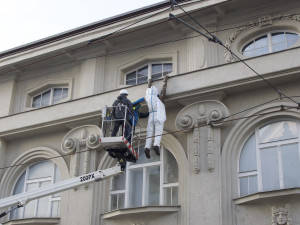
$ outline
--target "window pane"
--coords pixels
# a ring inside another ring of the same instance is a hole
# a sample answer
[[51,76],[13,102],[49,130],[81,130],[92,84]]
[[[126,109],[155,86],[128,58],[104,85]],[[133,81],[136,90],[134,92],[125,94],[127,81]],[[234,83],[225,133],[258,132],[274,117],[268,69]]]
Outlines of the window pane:
[[254,42],[252,41],[251,43],[247,45],[243,48],[242,52],[251,51],[249,50],[254,50]]
[[121,193],[119,194],[115,194],[111,195],[111,210],[121,209],[124,208],[125,196],[125,194]]
[[276,52],[281,51],[287,48],[286,45],[285,41],[284,43],[280,43],[272,46],[273,50],[273,52]]
[[276,33],[272,33],[272,38],[271,36],[272,44],[280,43],[281,42],[285,42],[285,36],[283,32],[278,32]]
[[178,205],[179,204],[178,199],[178,187],[173,187],[172,190],[172,205]]
[[[24,207],[24,216],[25,218],[34,217],[36,213],[36,210],[37,200],[32,200],[34,201],[29,201]],[[32,183],[27,185],[27,191],[33,190],[38,188],[38,183]]]
[[47,177],[52,176],[53,172],[53,163],[50,161],[46,161],[44,162],[38,163],[30,167],[29,171],[29,175],[28,178],[31,179],[39,178],[43,177]]
[[117,190],[124,190],[125,188],[125,178],[126,178],[125,174],[120,174],[122,175],[115,176],[113,177],[112,182],[112,191]]
[[126,85],[135,85],[136,83],[136,79],[131,79],[133,80],[126,80]]
[[61,177],[61,173],[57,165],[55,165],[55,172],[54,183],[56,183],[62,180]]
[[62,99],[62,90],[63,92],[62,88],[54,88],[53,93],[53,104],[57,103],[58,102]]
[[269,52],[269,48],[267,47],[263,48],[260,48],[255,50],[255,56],[259,56],[262,55],[270,53]]
[[247,141],[244,146],[240,156],[239,172],[244,172],[255,171],[257,170],[256,155],[256,144],[255,135],[253,134]]
[[296,40],[298,40],[299,39],[299,35],[298,34],[290,33],[289,34],[287,31],[286,36],[287,41]]
[[60,213],[59,214],[60,210],[60,205],[59,203],[61,202],[57,201],[52,201],[52,205],[51,214],[52,212],[51,216],[54,217],[59,217]]
[[48,106],[50,103],[50,95],[51,91],[49,91],[51,90],[47,91],[42,94],[42,99],[41,104],[42,108],[44,106]]
[[136,71],[134,71],[126,75],[126,80],[136,79]]
[[172,205],[172,201],[171,197],[172,189],[170,188],[164,188],[164,205]]
[[152,77],[151,75],[152,80],[157,80],[161,78],[162,76],[162,71],[163,67],[162,64],[152,64]]
[[171,153],[167,150],[165,150],[164,153],[164,183],[177,183],[178,181],[178,166],[176,161],[172,153]]
[[241,178],[240,179],[240,196],[244,196],[249,194],[248,187],[248,177],[243,177]]
[[32,200],[34,201],[29,201],[24,207],[24,218],[28,218],[35,217],[36,209],[37,200]]
[[[39,199],[38,199],[37,216],[38,217],[49,217],[50,215],[49,216],[50,200],[50,196],[46,196],[44,197],[43,197]],[[44,187],[49,185],[50,183],[48,180],[47,182],[43,182],[40,187]]]
[[150,159],[146,158],[144,151],[144,146],[140,146],[139,153],[139,158],[137,162],[134,164],[140,164],[152,162],[160,161],[160,156],[157,156],[155,152],[152,150],[150,150],[150,154],[151,158]]
[[157,73],[159,74],[153,74],[152,77],[153,82],[154,80],[158,80],[158,79],[162,78],[162,73]]
[[254,57],[255,55],[255,51],[253,50],[251,51],[249,51],[243,52],[243,55],[247,57]]
[[[25,172],[23,172],[23,173],[18,180],[14,188],[13,195],[19,194],[24,192],[25,178]],[[19,208],[10,212],[10,219],[18,219],[22,217],[21,214],[23,210],[21,209],[23,208]]]
[[255,48],[259,48],[268,46],[268,42],[267,35],[263,35],[265,36],[260,37],[255,40]]
[[125,194],[119,194],[118,197],[119,195],[118,204],[118,208],[120,209],[124,208],[125,198]]
[[64,99],[64,98],[68,97],[68,88],[63,88],[62,99]]
[[154,166],[156,167],[151,167],[147,168],[147,172],[146,179],[148,191],[148,205],[159,205],[160,187],[160,167],[158,166]]
[[169,188],[164,188],[164,205],[178,205],[178,187],[167,187]]
[[152,64],[152,74],[162,74],[162,64]]
[[41,95],[39,95],[33,98],[32,106],[33,108],[37,108],[41,107]]
[[142,76],[144,77],[139,77],[137,80],[137,84],[146,83],[148,80],[148,76]]
[[118,196],[116,193],[115,195],[111,195],[111,210],[116,210],[117,208]]
[[25,176],[25,172],[23,172],[23,173],[18,180],[15,186],[13,193],[13,195],[19,194],[23,192],[24,192]]
[[143,181],[143,170],[142,168],[140,169],[131,170],[130,183],[131,186],[130,191],[130,203],[131,207],[135,207],[142,206],[142,199]]
[[144,76],[148,76],[148,66],[146,66],[138,70],[138,72],[137,76],[140,77]]
[[165,63],[163,66],[163,68],[164,74],[172,72],[172,63]]
[[263,127],[259,130],[259,135],[260,143],[263,143],[276,141],[289,139],[293,138],[297,138],[298,134],[296,122],[292,121],[280,121],[282,122],[277,122],[267,125]]
[[249,179],[249,194],[257,193],[258,191],[257,176],[250,176]]
[[271,148],[267,148],[261,149],[261,160],[262,176],[263,190],[266,191],[272,190],[276,190],[280,188],[279,183],[279,179],[278,162],[277,149],[278,148],[275,147]]
[[282,154],[283,173],[284,183],[284,188],[289,188],[300,187],[300,168],[299,155],[299,151],[298,142],[297,144],[293,144],[281,146]]

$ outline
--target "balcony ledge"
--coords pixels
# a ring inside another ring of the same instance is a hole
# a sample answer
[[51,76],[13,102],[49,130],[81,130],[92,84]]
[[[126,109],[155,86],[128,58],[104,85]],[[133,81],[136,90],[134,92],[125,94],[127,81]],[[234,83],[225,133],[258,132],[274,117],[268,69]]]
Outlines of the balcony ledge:
[[7,222],[1,224],[5,225],[52,225],[59,224],[60,220],[60,218],[24,218],[26,219],[11,220]]
[[180,206],[148,206],[144,207],[132,208],[120,209],[108,212],[102,214],[104,220],[105,219],[114,219],[131,216],[137,215],[141,216],[144,214],[150,215],[155,215],[169,213],[179,212],[180,210]]
[[298,195],[300,198],[300,188],[293,188],[289,189],[285,189],[272,191],[256,193],[251,195],[249,195],[234,199],[234,203],[237,205],[248,204],[253,204],[258,203],[261,201],[272,198],[272,199],[276,198],[281,199],[279,198],[283,198],[285,199],[286,197]]

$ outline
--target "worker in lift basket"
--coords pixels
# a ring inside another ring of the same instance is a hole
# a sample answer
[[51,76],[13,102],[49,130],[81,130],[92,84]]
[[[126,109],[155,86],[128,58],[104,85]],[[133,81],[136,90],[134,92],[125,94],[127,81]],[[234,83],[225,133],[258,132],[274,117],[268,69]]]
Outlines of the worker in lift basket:
[[[126,120],[125,126],[126,127],[121,130],[125,129],[125,133],[124,135],[126,139],[130,142],[131,142],[131,134],[130,119],[130,115],[133,115],[133,107],[130,100],[128,98],[127,100],[128,92],[128,91],[124,89],[120,90],[120,94],[115,101],[114,100],[112,114],[114,118],[114,123],[112,132],[111,137],[115,137],[118,131],[120,126],[124,125],[124,119]],[[127,105],[127,113],[125,109]],[[125,112],[126,112],[126,118],[123,117],[125,117]]]
[[160,143],[162,136],[164,123],[166,120],[166,114],[165,107],[161,100],[159,99],[158,94],[158,89],[154,86],[146,89],[146,96],[145,98],[148,106],[149,112],[149,116],[147,128],[147,137],[144,151],[147,158],[150,158],[150,151],[152,143],[153,138],[151,137],[155,135],[153,147],[153,149],[157,155],[160,155],[159,149],[160,147]]

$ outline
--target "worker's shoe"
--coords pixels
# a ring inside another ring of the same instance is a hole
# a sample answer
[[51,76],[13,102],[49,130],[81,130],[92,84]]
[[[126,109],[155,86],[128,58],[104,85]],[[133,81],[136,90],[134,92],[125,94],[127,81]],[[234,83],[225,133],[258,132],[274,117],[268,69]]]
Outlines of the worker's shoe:
[[146,148],[144,149],[145,155],[148,159],[150,159],[150,149]]
[[159,148],[158,146],[153,146],[153,150],[155,151],[156,155],[160,156],[158,155],[160,155]]

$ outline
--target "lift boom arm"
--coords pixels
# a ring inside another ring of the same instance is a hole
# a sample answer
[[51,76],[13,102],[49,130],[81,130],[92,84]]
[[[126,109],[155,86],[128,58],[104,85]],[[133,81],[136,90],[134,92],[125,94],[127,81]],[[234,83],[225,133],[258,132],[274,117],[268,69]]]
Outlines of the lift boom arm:
[[29,201],[46,196],[47,196],[67,190],[71,189],[88,184],[93,182],[97,182],[107,178],[121,174],[123,172],[120,167],[120,165],[104,170],[100,170],[69,179],[50,185],[37,189],[11,196],[6,198],[0,199],[0,209],[4,208],[8,208],[8,207],[17,205],[22,206]]

